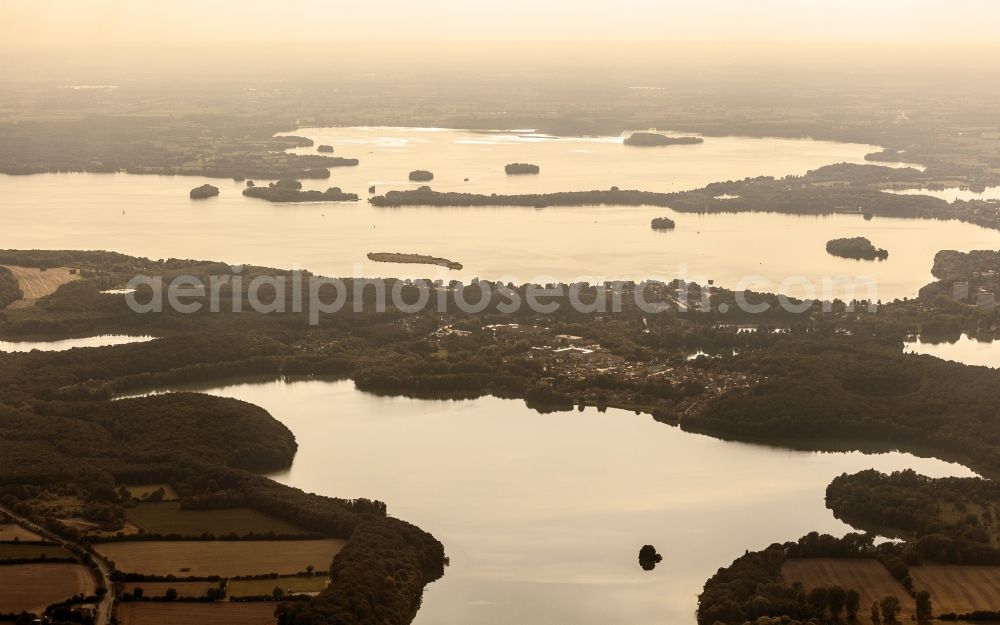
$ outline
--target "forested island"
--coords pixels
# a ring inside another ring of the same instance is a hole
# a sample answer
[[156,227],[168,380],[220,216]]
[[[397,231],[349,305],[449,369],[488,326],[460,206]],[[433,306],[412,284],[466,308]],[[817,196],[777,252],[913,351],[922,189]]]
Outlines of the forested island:
[[322,144],[317,147],[317,152],[322,153],[334,153],[334,148],[330,145]]
[[459,270],[463,269],[463,264],[443,258],[427,255],[403,253],[371,252],[367,254],[367,259],[377,262],[415,264],[426,264],[442,266],[454,270]]
[[676,226],[675,221],[669,218],[665,217],[656,217],[651,222],[651,228],[655,230],[673,230]]
[[526,163],[513,163],[505,165],[505,173],[509,175],[524,175],[537,174],[541,171],[538,165]]
[[829,254],[840,257],[861,260],[885,260],[888,256],[888,251],[874,246],[870,240],[865,237],[854,237],[850,238],[841,238],[828,241],[826,245],[826,250]]
[[434,176],[432,172],[425,170],[414,170],[409,173],[408,177],[410,181],[421,182],[425,182],[433,180]]
[[198,187],[192,188],[189,195],[191,199],[204,199],[217,196],[219,195],[219,188],[209,184],[205,184]]
[[423,186],[416,189],[397,191],[387,191],[384,195],[371,197],[368,201],[377,206],[513,206],[539,207],[550,206],[617,205],[641,205],[646,204],[664,206],[670,194],[654,193],[639,191],[624,191],[619,189],[533,194],[508,195],[434,191],[428,186]]
[[254,186],[248,186],[243,191],[244,196],[266,200],[272,202],[298,203],[303,202],[330,202],[357,201],[359,198],[357,194],[344,192],[338,187],[330,187],[326,191],[312,190],[301,190],[301,183],[296,182],[298,186],[279,183],[270,183],[268,187]]
[[635,132],[624,139],[624,145],[629,146],[651,147],[677,145],[694,145],[704,143],[704,139],[692,136],[674,137],[652,132]]

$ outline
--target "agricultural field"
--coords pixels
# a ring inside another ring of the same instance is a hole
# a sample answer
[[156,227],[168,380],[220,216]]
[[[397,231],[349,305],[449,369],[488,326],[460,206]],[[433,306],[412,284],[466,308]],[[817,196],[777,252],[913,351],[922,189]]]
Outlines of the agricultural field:
[[0,542],[8,542],[16,540],[23,541],[38,541],[42,538],[34,533],[14,523],[2,523],[0,526]]
[[895,595],[900,601],[902,609],[898,620],[902,622],[909,621],[911,615],[915,615],[915,602],[900,582],[893,578],[885,567],[878,560],[870,559],[807,558],[809,559],[789,559],[783,564],[782,571],[785,582],[790,585],[797,581],[802,582],[807,591],[818,586],[826,587],[839,585],[845,589],[856,589],[860,594],[860,608],[857,621],[861,623],[870,623],[870,607],[873,602],[887,595]]
[[70,273],[71,269],[63,267],[50,268],[45,271],[39,269],[4,265],[16,277],[24,298],[10,304],[9,308],[20,308],[33,306],[37,300],[53,293],[64,284],[79,279],[78,273]]
[[224,536],[233,533],[239,536],[250,534],[265,534],[272,532],[276,535],[300,535],[309,534],[308,530],[249,508],[241,508],[198,510],[182,510],[179,502],[163,502],[161,503],[141,503],[134,507],[126,510],[127,519],[148,533],[165,535],[176,534],[183,536],[200,536],[207,533],[217,536]]
[[119,606],[119,622],[123,625],[273,625],[277,622],[274,613],[277,604],[273,602],[243,603],[218,602],[213,603],[126,602]]
[[347,541],[337,539],[289,541],[144,541],[103,543],[95,546],[98,552],[114,561],[120,571],[156,575],[232,577],[273,573],[287,575],[305,571],[309,565],[324,571]]
[[166,484],[145,484],[143,485],[134,485],[126,487],[131,497],[141,500],[162,488],[164,491],[164,496],[162,501],[177,501],[178,495],[170,485]]
[[301,576],[281,577],[274,579],[246,580],[230,580],[227,585],[227,596],[232,597],[245,597],[267,595],[271,595],[276,587],[280,588],[287,594],[304,594],[321,592],[328,585],[329,579],[325,574],[308,577]]
[[25,564],[0,566],[0,613],[18,613],[22,611],[41,613],[48,605],[71,597],[77,594],[92,595],[95,591],[95,582],[89,569],[81,565],[71,564]]
[[38,558],[42,557],[53,558],[64,558],[73,557],[73,555],[61,546],[57,545],[22,543],[0,543],[0,560],[9,560]]
[[205,581],[184,582],[180,581],[173,582],[141,582],[127,583],[123,585],[123,593],[132,593],[136,587],[143,589],[143,596],[148,597],[160,597],[164,596],[169,588],[174,588],[177,592],[179,597],[200,597],[205,596],[210,588],[218,588],[221,582]]
[[930,592],[935,614],[954,613],[958,614],[981,610],[1000,611],[1000,567],[992,566],[938,565],[910,566],[910,573],[916,589]]

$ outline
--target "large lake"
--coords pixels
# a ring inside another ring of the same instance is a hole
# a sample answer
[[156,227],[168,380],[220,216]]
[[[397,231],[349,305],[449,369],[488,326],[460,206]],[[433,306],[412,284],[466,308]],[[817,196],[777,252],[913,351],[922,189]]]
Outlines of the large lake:
[[[481,133],[457,130],[397,128],[316,128],[295,132],[334,147],[335,155],[360,158],[359,167],[334,168],[330,180],[308,181],[306,187],[340,186],[363,197],[361,202],[284,205],[242,197],[243,183],[198,177],[134,176],[122,174],[49,174],[29,176],[0,176],[1,216],[4,222],[0,248],[106,249],[156,258],[183,257],[306,269],[328,275],[507,279],[514,282],[615,278],[712,279],[724,287],[749,286],[804,295],[802,288],[782,281],[799,275],[818,287],[826,276],[872,277],[881,300],[913,295],[929,280],[933,255],[940,249],[1000,249],[1000,232],[957,222],[882,219],[864,220],[859,215],[797,216],[766,214],[714,215],[675,214],[668,209],[643,207],[515,208],[374,208],[365,201],[369,185],[381,191],[414,186],[406,180],[410,169],[429,169],[435,174],[433,188],[503,193],[620,187],[665,191],[691,189],[716,181],[762,175],[799,174],[836,161],[858,163],[877,146],[814,141],[740,137],[706,138],[702,145],[647,148],[624,147],[621,137],[560,138],[528,133]],[[828,256],[824,244],[831,238],[864,235],[891,253],[887,262],[860,262]],[[463,262],[464,271],[448,271],[438,267],[371,263],[365,254],[378,251],[426,253]],[[505,176],[503,165],[512,162],[529,162],[541,165],[539,176]],[[187,191],[205,182],[221,187],[219,198],[191,201]],[[651,231],[650,219],[666,215],[676,219],[677,230],[665,233]]]
[[[294,432],[300,446],[291,470],[272,476],[282,483],[331,496],[377,498],[388,502],[390,513],[424,527],[443,541],[452,562],[442,579],[428,587],[417,625],[632,625],[693,624],[697,597],[705,580],[745,551],[797,538],[813,530],[841,535],[850,529],[834,518],[824,505],[825,486],[837,475],[873,467],[884,471],[911,468],[929,476],[970,476],[972,472],[960,466],[907,454],[809,453],[718,440],[654,422],[649,416],[618,410],[538,414],[519,401],[486,398],[466,401],[435,401],[382,397],[356,391],[352,382],[270,380],[218,386],[206,392],[248,401],[267,409]],[[653,572],[643,572],[636,559],[640,546],[651,542],[665,558]]]

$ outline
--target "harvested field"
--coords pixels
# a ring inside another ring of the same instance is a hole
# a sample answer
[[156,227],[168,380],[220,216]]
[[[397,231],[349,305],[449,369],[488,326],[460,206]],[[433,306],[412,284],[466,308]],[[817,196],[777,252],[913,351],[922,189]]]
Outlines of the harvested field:
[[141,485],[126,486],[130,496],[140,500],[162,488],[164,491],[164,497],[162,501],[174,501],[178,499],[178,495],[170,485],[166,484],[145,484]]
[[129,521],[142,528],[148,533],[165,535],[172,534],[196,537],[205,534],[224,536],[231,534],[242,536],[252,533],[256,534],[299,535],[310,534],[307,530],[249,508],[214,509],[204,510],[182,510],[179,502],[164,502],[162,503],[140,503],[136,507],[127,509],[126,514]]
[[881,563],[873,559],[809,558],[811,559],[788,559],[781,569],[785,582],[790,585],[797,581],[802,582],[807,591],[818,586],[826,587],[839,585],[845,589],[856,589],[860,594],[860,608],[857,621],[861,623],[870,623],[870,607],[873,602],[887,595],[895,595],[900,601],[902,608],[898,621],[903,622],[909,621],[911,615],[915,615],[915,602],[900,582],[893,578]]
[[95,583],[89,569],[81,565],[69,564],[25,564],[0,566],[0,609],[0,613],[18,613],[22,611],[32,612],[40,614],[48,605],[71,597],[80,593],[91,595],[95,590]]
[[280,588],[287,594],[302,594],[317,593],[326,588],[329,579],[325,574],[308,577],[299,576],[287,577],[280,577],[276,579],[246,580],[229,580],[227,587],[227,595],[231,597],[246,597],[266,595],[271,595],[276,587]]
[[910,573],[916,590],[925,590],[931,593],[934,614],[954,613],[959,614],[980,610],[1000,611],[1000,566],[937,565],[928,564],[926,565],[910,567]]
[[36,541],[41,540],[40,536],[14,523],[5,523],[0,525],[0,542],[7,542],[16,540],[25,541]]
[[27,559],[44,557],[53,558],[64,558],[73,557],[71,553],[59,545],[34,544],[26,543],[0,543],[0,560],[8,560]]
[[288,575],[304,571],[310,564],[320,570],[326,569],[346,542],[338,539],[300,541],[145,541],[104,543],[96,546],[97,551],[114,561],[120,571],[156,575],[232,577],[273,573]]
[[219,588],[220,582],[203,581],[189,582],[178,582],[143,582],[127,583],[123,585],[123,592],[129,593],[133,592],[136,587],[142,588],[144,597],[160,597],[165,596],[166,592],[169,588],[174,588],[178,593],[178,597],[200,597],[205,596],[210,588]]
[[204,603],[129,602],[120,604],[119,613],[119,622],[123,625],[272,625],[277,622],[274,613],[277,604],[272,602],[250,603],[234,603],[226,602]]
[[45,271],[35,268],[4,265],[17,279],[24,298],[11,304],[8,308],[21,308],[31,306],[39,299],[55,292],[59,287],[80,277],[77,273],[71,274],[69,268],[62,267],[56,268],[50,268]]

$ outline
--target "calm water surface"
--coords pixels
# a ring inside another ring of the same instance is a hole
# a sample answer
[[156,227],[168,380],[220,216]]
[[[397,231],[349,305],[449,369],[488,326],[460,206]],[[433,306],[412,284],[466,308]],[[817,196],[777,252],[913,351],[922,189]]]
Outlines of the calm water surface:
[[109,346],[152,341],[155,337],[148,336],[105,335],[91,337],[64,339],[48,341],[6,341],[0,340],[0,352],[60,351],[64,351],[76,348],[88,348]]
[[[693,623],[697,595],[707,577],[745,551],[796,538],[812,530],[843,534],[849,528],[833,518],[823,501],[825,487],[834,476],[873,467],[884,471],[911,468],[929,476],[973,475],[961,466],[900,453],[870,456],[857,453],[809,453],[721,441],[656,423],[649,417],[618,410],[538,414],[519,401],[486,398],[470,401],[433,401],[381,397],[357,391],[351,382],[312,381],[239,383],[210,389],[209,393],[246,400],[263,407],[293,430],[301,447],[291,469],[273,477],[281,482],[310,491],[339,497],[372,497],[387,501],[391,514],[420,525],[442,540],[452,561],[443,578],[429,587],[416,621],[419,625],[652,625]],[[638,548],[651,542],[665,558],[653,572],[643,572],[637,562]]]
[[996,368],[1000,367],[1000,341],[980,341],[964,334],[957,341],[932,343],[928,342],[923,342],[919,339],[905,343],[904,348],[907,353],[925,354],[948,360],[970,365],[986,366]]
[[[307,181],[306,187],[340,186],[363,197],[362,202],[285,205],[242,197],[243,183],[197,177],[133,176],[122,174],[50,174],[30,176],[0,176],[2,248],[106,249],[155,258],[182,257],[308,269],[321,274],[470,279],[475,276],[516,282],[616,278],[685,278],[731,287],[744,286],[804,295],[809,291],[785,280],[799,275],[820,291],[824,276],[873,277],[879,299],[912,296],[931,279],[930,268],[937,250],[1000,249],[1000,232],[957,222],[880,219],[866,221],[854,214],[811,217],[766,214],[710,215],[675,214],[668,209],[643,207],[515,208],[374,208],[365,201],[370,184],[382,190],[414,186],[405,179],[410,169],[431,169],[436,189],[507,193],[605,188],[612,186],[667,191],[696,188],[715,181],[761,175],[798,174],[834,162],[860,162],[875,146],[799,140],[729,137],[708,139],[701,145],[643,149],[622,146],[620,137],[555,138],[542,135],[403,128],[327,128],[296,131],[335,148],[335,155],[360,158],[360,167],[333,169],[330,180]],[[891,253],[885,262],[862,262],[828,256],[824,244],[832,237],[866,236]],[[438,267],[371,263],[365,254],[378,251],[426,253],[463,262],[464,271],[448,271]],[[540,176],[505,176],[502,165],[516,161],[540,164]],[[188,190],[206,182],[220,186],[221,196],[200,202],[188,199]],[[665,233],[650,230],[650,219],[667,215],[677,222],[677,230]]]

